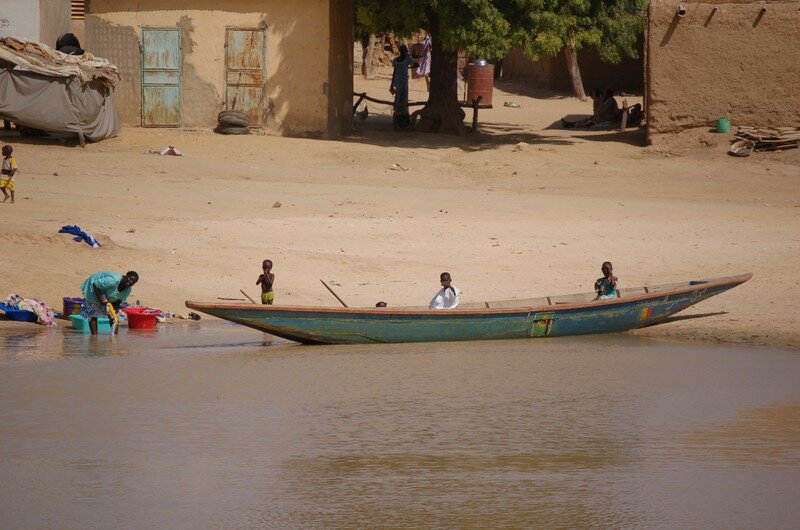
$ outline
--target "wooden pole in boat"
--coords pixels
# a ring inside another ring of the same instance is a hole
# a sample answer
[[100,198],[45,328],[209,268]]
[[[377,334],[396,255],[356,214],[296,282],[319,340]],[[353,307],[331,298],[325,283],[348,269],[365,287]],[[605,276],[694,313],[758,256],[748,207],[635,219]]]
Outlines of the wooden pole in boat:
[[333,291],[331,287],[329,287],[321,278],[320,280],[321,282],[336,299],[346,308],[348,308],[347,304]]
[[247,294],[244,290],[240,289],[240,292],[248,299],[254,304],[257,304],[257,302]]

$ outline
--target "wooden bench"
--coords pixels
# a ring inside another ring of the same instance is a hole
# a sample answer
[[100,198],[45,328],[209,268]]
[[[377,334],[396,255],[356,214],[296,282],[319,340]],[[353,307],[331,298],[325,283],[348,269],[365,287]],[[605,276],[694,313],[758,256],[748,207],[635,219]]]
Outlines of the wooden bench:
[[[472,108],[473,111],[471,131],[474,132],[478,130],[478,109],[489,109],[493,108],[493,105],[489,105],[481,104],[482,96],[480,96],[470,101],[459,101],[459,106],[463,108]],[[358,106],[365,100],[375,103],[393,106],[395,101],[382,100],[368,96],[366,92],[358,93],[354,92],[352,96],[359,97],[353,107],[353,114],[357,111]],[[408,107],[417,106],[423,106],[427,104],[427,102],[420,101],[416,102],[409,102]],[[415,111],[415,114],[420,111]]]

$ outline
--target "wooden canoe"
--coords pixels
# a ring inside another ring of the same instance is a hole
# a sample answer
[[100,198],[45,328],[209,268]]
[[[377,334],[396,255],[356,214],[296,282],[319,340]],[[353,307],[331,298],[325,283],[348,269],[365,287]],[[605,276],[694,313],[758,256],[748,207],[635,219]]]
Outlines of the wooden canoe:
[[658,323],[686,308],[748,281],[753,274],[734,276],[620,290],[622,295],[617,299],[597,301],[592,293],[461,305],[455,310],[431,310],[424,308],[342,308],[207,303],[186,301],[188,308],[291,340],[307,344],[345,344],[453,341],[552,337],[625,331]]

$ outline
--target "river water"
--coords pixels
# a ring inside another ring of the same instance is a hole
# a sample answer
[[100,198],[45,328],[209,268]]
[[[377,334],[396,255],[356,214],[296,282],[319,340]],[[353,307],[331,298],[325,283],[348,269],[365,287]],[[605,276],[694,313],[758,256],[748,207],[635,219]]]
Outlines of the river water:
[[577,338],[437,344],[316,347],[294,345],[235,325],[206,321],[98,339],[66,330],[0,328],[0,520],[1,528],[452,528],[532,527],[791,528],[800,526],[800,355],[796,352],[653,341],[626,334]]

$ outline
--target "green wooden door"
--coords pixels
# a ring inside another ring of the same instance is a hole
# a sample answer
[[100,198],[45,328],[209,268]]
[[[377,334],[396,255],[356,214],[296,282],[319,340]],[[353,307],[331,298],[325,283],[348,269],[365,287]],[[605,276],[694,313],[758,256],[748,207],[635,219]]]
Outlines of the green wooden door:
[[142,27],[142,127],[180,127],[182,122],[181,111],[182,102],[181,91],[181,34],[179,28]]
[[227,110],[238,110],[248,115],[250,127],[263,127],[265,120],[264,100],[265,96],[266,33],[264,29],[232,28],[226,28],[225,58],[225,102]]

